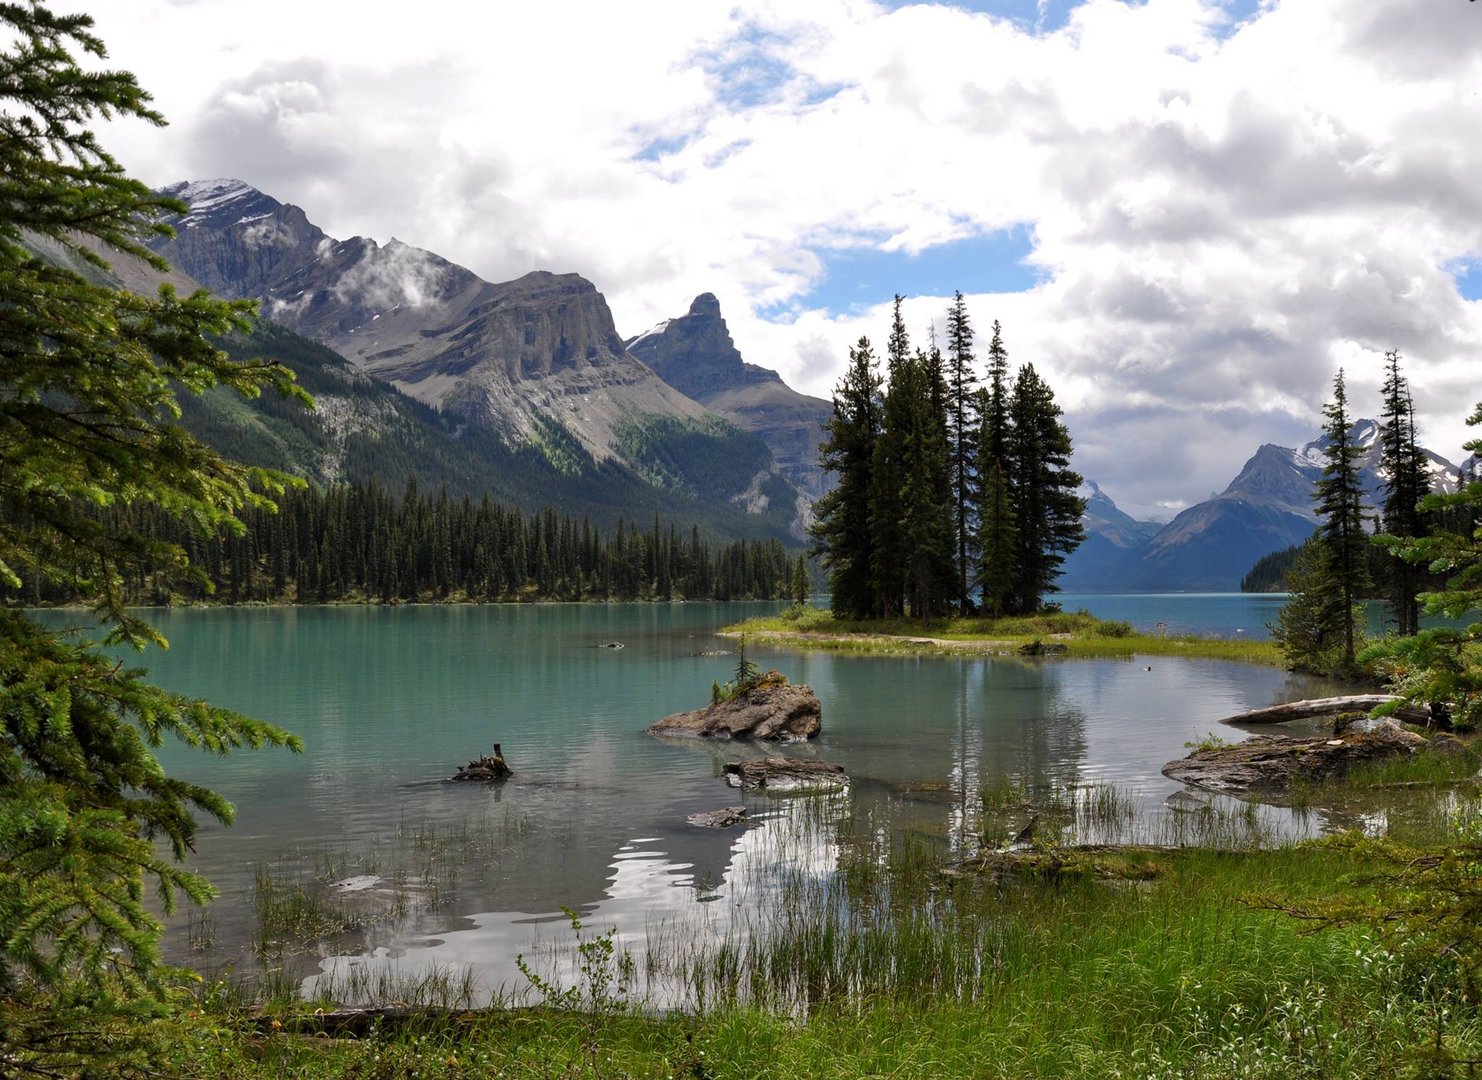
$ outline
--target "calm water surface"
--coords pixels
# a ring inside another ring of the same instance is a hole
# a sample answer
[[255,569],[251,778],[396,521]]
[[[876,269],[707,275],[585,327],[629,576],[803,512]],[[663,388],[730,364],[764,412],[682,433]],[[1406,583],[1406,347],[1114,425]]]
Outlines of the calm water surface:
[[[728,679],[736,658],[700,654],[735,646],[716,629],[776,605],[678,604],[175,610],[153,614],[173,648],[144,657],[155,682],[278,723],[304,738],[303,755],[264,750],[214,760],[175,746],[162,751],[168,770],[221,790],[239,809],[233,829],[205,828],[194,864],[222,889],[205,934],[198,915],[173,925],[166,942],[174,959],[204,967],[238,964],[253,933],[253,882],[264,864],[290,874],[343,875],[370,889],[389,890],[390,867],[364,857],[431,830],[477,836],[479,856],[455,884],[403,921],[377,923],[309,962],[305,975],[379,961],[411,974],[433,965],[466,965],[487,988],[518,980],[512,958],[559,933],[560,907],[579,908],[632,943],[670,920],[700,919],[711,925],[739,917],[771,865],[798,859],[827,874],[832,856],[826,845],[803,851],[767,847],[786,802],[739,796],[719,778],[723,761],[761,752],[744,744],[656,740],[643,729],[662,715],[704,704],[712,681]],[[1039,784],[1114,783],[1153,808],[1177,788],[1158,771],[1231,713],[1331,691],[1331,687],[1255,665],[1152,657],[1113,661],[860,657],[756,648],[749,655],[815,688],[825,706],[822,736],[785,752],[839,762],[853,778],[846,808],[887,837],[919,832],[963,850],[975,847],[980,788],[1010,779]],[[447,775],[498,740],[516,774],[500,787],[446,783]],[[686,815],[744,801],[758,824],[744,830],[707,831],[687,825]],[[1086,600],[1103,617],[1123,618],[1098,597]],[[1164,598],[1165,622],[1179,618],[1173,598]]]

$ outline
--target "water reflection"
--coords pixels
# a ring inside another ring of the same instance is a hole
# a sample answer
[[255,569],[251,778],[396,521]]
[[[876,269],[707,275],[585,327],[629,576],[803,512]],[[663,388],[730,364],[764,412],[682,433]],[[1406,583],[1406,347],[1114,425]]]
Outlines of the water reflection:
[[[699,654],[735,646],[715,629],[750,613],[745,606],[680,604],[442,608],[169,611],[156,614],[174,648],[144,657],[158,683],[282,724],[304,738],[305,754],[249,753],[216,760],[173,746],[162,753],[169,771],[223,792],[239,809],[234,829],[203,827],[194,866],[221,888],[207,931],[182,913],[164,943],[172,962],[249,971],[271,945],[259,927],[262,867],[314,894],[339,930],[328,939],[325,971],[338,977],[375,959],[430,970],[435,963],[467,964],[489,988],[511,980],[514,955],[533,951],[532,935],[565,933],[562,904],[590,914],[634,942],[655,922],[681,918],[722,930],[767,892],[779,867],[829,873],[839,835],[783,844],[772,818],[783,806],[747,799],[763,823],[738,835],[693,828],[685,818],[738,801],[719,776],[722,762],[766,750],[735,744],[661,742],[643,733],[651,721],[704,701],[712,681],[727,679],[735,657]],[[962,855],[1009,837],[984,835],[982,791],[1014,782],[1047,794],[1117,788],[1155,821],[1175,821],[1163,800],[1179,789],[1158,771],[1227,716],[1284,699],[1322,695],[1331,687],[1258,666],[1161,658],[1095,661],[875,657],[754,648],[753,658],[815,688],[825,706],[820,738],[784,751],[839,762],[854,780],[846,801],[849,841],[870,858],[911,842]],[[454,767],[501,741],[516,776],[496,788],[444,783]],[[334,893],[332,884],[372,873],[383,880],[376,895]],[[1274,831],[1307,828],[1288,811],[1272,811]],[[392,918],[369,914],[375,896],[401,910]],[[1166,825],[1193,836],[1197,825]],[[617,639],[622,651],[593,647]]]

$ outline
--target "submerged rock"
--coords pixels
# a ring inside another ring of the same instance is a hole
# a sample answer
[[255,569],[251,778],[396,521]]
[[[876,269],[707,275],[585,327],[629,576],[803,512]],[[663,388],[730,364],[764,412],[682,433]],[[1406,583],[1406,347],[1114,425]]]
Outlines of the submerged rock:
[[712,828],[727,828],[744,822],[747,817],[747,812],[744,806],[733,806],[711,811],[688,815],[687,821],[691,824],[699,827]]
[[750,790],[763,790],[773,793],[805,791],[824,792],[839,790],[847,785],[848,778],[842,766],[828,762],[769,757],[764,759],[727,763],[724,767],[727,783],[734,787]]
[[648,728],[648,734],[681,735],[717,738],[746,738],[781,741],[803,741],[816,735],[821,727],[821,704],[812,689],[805,685],[763,684],[730,699],[701,709],[667,716]]
[[1020,655],[1031,656],[1045,656],[1064,655],[1068,653],[1068,646],[1062,642],[1045,642],[1037,640],[1020,646],[1018,650]]
[[1164,765],[1162,773],[1172,779],[1218,793],[1238,795],[1257,793],[1279,795],[1287,791],[1295,781],[1315,782],[1338,777],[1354,765],[1411,755],[1428,743],[1425,738],[1386,722],[1369,731],[1353,732],[1334,738],[1295,738],[1276,735],[1258,735],[1239,743],[1196,749],[1184,758]]

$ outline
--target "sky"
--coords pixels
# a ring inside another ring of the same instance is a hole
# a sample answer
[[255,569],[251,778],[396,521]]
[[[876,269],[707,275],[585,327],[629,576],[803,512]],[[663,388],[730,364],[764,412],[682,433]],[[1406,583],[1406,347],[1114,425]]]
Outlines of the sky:
[[134,72],[170,125],[113,122],[102,139],[130,172],[151,184],[234,176],[301,208],[332,237],[400,238],[501,282],[535,269],[582,273],[606,296],[624,337],[685,312],[696,294],[713,291],[744,358],[779,371],[794,388],[827,398],[861,335],[883,347],[896,292],[916,343],[943,327],[953,290],[964,293],[982,354],[997,319],[1013,365],[1029,362],[1053,387],[1075,444],[1074,466],[1135,516],[1164,519],[1224,488],[1261,442],[1297,446],[1315,436],[1341,366],[1355,413],[1376,415],[1384,352],[1397,348],[1412,385],[1422,441],[1456,462],[1482,382],[1482,5],[1464,0],[975,0],[965,4],[877,3],[866,0],[563,0],[562,4],[311,0],[117,0],[55,7],[92,11],[112,64]]

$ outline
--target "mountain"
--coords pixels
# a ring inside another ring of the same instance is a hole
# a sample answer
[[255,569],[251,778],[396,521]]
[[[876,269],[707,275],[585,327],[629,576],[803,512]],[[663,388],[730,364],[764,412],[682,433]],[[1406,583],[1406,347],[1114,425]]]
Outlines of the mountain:
[[[342,355],[356,371],[375,377],[436,411],[445,426],[476,449],[473,457],[518,459],[541,501],[571,498],[561,509],[580,513],[587,509],[585,491],[632,498],[630,517],[654,505],[735,504],[745,532],[774,532],[778,524],[800,537],[804,519],[797,491],[780,476],[764,443],[677,391],[626,350],[602,294],[580,275],[534,272],[509,283],[491,283],[439,256],[393,240],[383,246],[361,237],[340,241],[326,235],[296,206],[284,204],[238,180],[177,183],[164,190],[191,207],[172,223],[177,235],[153,245],[172,265],[220,295],[257,299],[264,318]],[[531,456],[545,459],[545,476],[530,466]]]
[[769,447],[781,472],[812,502],[823,495],[831,484],[819,463],[818,448],[824,437],[823,424],[833,415],[831,402],[799,393],[786,385],[775,371],[745,362],[731,339],[716,296],[707,292],[696,297],[685,315],[665,321],[625,343],[628,351],[645,363],[669,385],[760,438]]
[[[1326,463],[1324,436],[1295,449],[1263,444],[1223,492],[1180,513],[1142,543],[1121,543],[1119,552],[1107,550],[1106,528],[1093,520],[1088,503],[1087,542],[1066,560],[1061,589],[1078,592],[1237,591],[1241,577],[1264,555],[1304,541],[1316,526],[1312,490]],[[1350,427],[1349,440],[1363,449],[1357,463],[1369,506],[1377,507],[1383,499],[1383,478],[1379,470],[1379,424],[1364,418]],[[1455,466],[1431,451],[1425,451],[1436,490],[1454,490],[1459,475]],[[1117,535],[1128,538],[1125,525]]]
[[1061,578],[1056,582],[1061,590],[1069,592],[1107,592],[1115,590],[1102,587],[1114,570],[1133,553],[1140,551],[1163,527],[1161,523],[1137,520],[1124,512],[1092,481],[1079,493],[1086,501],[1086,509],[1082,519],[1086,532],[1085,538],[1063,565]]

